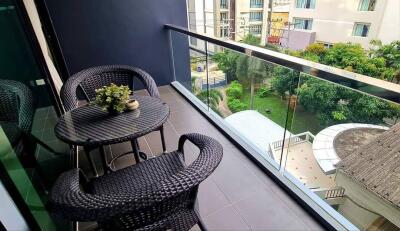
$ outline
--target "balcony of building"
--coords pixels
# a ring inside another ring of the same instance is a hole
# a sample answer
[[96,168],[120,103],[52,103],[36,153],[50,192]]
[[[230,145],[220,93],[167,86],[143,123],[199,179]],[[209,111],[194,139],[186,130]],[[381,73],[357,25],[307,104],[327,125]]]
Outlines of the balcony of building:
[[[177,150],[179,137],[187,133],[200,133],[213,138],[222,145],[224,154],[221,162],[212,174],[200,184],[196,205],[204,228],[211,230],[348,230],[369,229],[386,230],[398,228],[399,206],[397,151],[399,147],[397,136],[400,95],[399,85],[338,69],[254,46],[218,39],[203,33],[193,32],[186,28],[186,14],[182,13],[184,1],[142,1],[120,4],[102,3],[94,8],[91,2],[48,0],[49,18],[40,10],[44,28],[54,32],[45,34],[58,41],[44,39],[31,42],[41,48],[36,51],[39,57],[51,53],[52,57],[39,60],[44,68],[44,80],[19,81],[33,89],[32,99],[39,103],[34,107],[29,134],[36,143],[29,151],[32,155],[26,162],[11,142],[13,133],[1,124],[0,137],[7,146],[1,145],[0,165],[1,181],[5,185],[10,211],[16,211],[15,220],[1,214],[1,222],[5,226],[18,224],[32,229],[53,230],[95,230],[99,228],[95,221],[71,222],[53,216],[48,199],[52,184],[61,173],[73,167],[80,167],[91,180],[96,177],[90,162],[82,148],[65,144],[56,137],[54,128],[61,118],[68,113],[62,108],[59,90],[72,74],[89,67],[111,64],[126,64],[138,67],[148,72],[157,84],[161,99],[169,108],[170,113],[164,124],[166,152]],[[163,151],[158,131],[137,138],[140,150],[150,158],[158,158]],[[326,115],[340,119],[331,121],[316,112],[316,105],[323,107],[328,99],[318,95],[333,91],[341,97],[334,102],[341,107],[326,108]],[[132,149],[132,142],[105,145],[106,159],[112,159]],[[234,81],[230,72],[219,65],[217,57],[223,53],[242,67],[234,73],[240,77]],[[127,155],[115,160],[110,167],[117,171],[137,164],[133,155]],[[336,110],[353,103],[363,115],[344,119],[341,113]],[[390,110],[390,113],[369,115],[356,99],[362,99],[381,110]],[[314,107],[303,105],[305,97],[301,92],[314,84],[324,91],[306,95]],[[94,149],[92,156],[99,175],[107,174],[102,167],[102,153]],[[271,89],[271,82],[276,72],[283,80],[284,90],[279,93]],[[198,150],[194,145],[185,146],[186,164],[196,159]],[[326,135],[326,131],[337,131],[334,126],[349,127],[349,133],[338,132]],[[131,11],[140,7],[159,13],[149,16],[147,10],[133,15]],[[372,131],[358,130],[350,124],[367,124]],[[147,95],[146,90],[134,89],[133,97]],[[254,78],[260,73],[264,73],[266,78]],[[64,76],[60,67],[64,63],[66,72]],[[52,71],[60,73],[61,78],[57,79]],[[34,28],[43,28],[32,21]],[[196,224],[191,230],[200,230]],[[366,173],[360,165],[371,171]],[[31,36],[39,36],[31,30]],[[55,66],[48,66],[55,60]],[[377,131],[371,128],[380,126]]]

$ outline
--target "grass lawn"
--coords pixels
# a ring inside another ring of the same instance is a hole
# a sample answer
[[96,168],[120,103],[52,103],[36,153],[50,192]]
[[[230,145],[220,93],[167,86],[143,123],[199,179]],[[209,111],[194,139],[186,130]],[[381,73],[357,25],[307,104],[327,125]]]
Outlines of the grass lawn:
[[[256,110],[276,123],[283,127],[285,127],[286,118],[287,114],[287,100],[281,100],[280,96],[271,93],[271,94],[264,98],[261,98],[255,95],[254,102],[254,109]],[[315,114],[306,111],[298,104],[294,113],[294,118],[292,128],[288,129],[291,133],[296,134],[308,131],[312,132],[315,135],[324,128],[319,125],[319,122]],[[250,91],[245,91],[243,98],[244,103],[250,104]],[[265,109],[269,109],[272,111],[270,113],[266,113]]]

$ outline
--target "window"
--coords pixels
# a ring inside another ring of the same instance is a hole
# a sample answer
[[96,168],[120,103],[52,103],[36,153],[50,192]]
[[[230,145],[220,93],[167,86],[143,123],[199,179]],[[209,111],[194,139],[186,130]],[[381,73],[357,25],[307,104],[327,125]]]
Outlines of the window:
[[262,29],[261,25],[253,25],[249,27],[249,33],[255,35],[260,35],[261,33],[261,29]]
[[229,28],[221,28],[220,31],[220,36],[223,37],[228,37],[229,36],[228,29]]
[[249,21],[262,21],[263,16],[263,12],[250,12],[250,16]]
[[296,18],[294,20],[294,28],[296,29],[311,30],[312,28],[312,24],[313,20],[312,19]]
[[263,0],[250,0],[250,8],[263,8]]
[[227,0],[220,0],[220,8],[224,9],[228,9]]
[[334,44],[332,43],[325,42],[319,41],[318,43],[323,45],[324,47],[328,49],[332,48]]
[[222,13],[220,13],[220,18],[221,24],[227,24],[228,22],[228,13],[224,12]]
[[358,10],[361,11],[373,11],[375,7],[376,3],[376,0],[361,0],[359,6]]
[[370,24],[362,23],[356,23],[354,27],[353,35],[355,36],[366,37],[368,36],[369,28],[370,28]]
[[315,9],[315,6],[316,0],[296,0],[296,8],[313,9]]

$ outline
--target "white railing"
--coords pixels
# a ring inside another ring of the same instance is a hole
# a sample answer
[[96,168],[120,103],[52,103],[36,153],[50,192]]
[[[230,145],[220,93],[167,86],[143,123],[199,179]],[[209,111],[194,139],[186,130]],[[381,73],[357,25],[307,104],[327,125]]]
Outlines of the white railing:
[[280,149],[285,143],[285,147],[287,147],[289,145],[300,143],[306,141],[313,143],[314,137],[315,137],[311,132],[307,131],[308,132],[305,132],[294,135],[287,139],[286,138],[284,143],[283,140],[281,140],[275,141],[270,143],[270,149],[273,150]]

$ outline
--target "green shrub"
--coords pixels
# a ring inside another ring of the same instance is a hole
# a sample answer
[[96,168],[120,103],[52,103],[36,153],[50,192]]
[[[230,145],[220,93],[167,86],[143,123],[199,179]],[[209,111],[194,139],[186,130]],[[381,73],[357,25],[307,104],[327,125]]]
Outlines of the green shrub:
[[247,105],[239,100],[240,99],[228,98],[228,100],[227,104],[229,108],[233,113],[245,110],[247,109]]
[[237,81],[232,81],[229,85],[225,91],[227,96],[236,99],[240,99],[242,97],[243,93],[243,88],[242,84],[241,84]]
[[260,90],[257,91],[257,95],[262,98],[263,98],[267,97],[270,91],[270,89],[268,87],[264,86],[258,89]]

